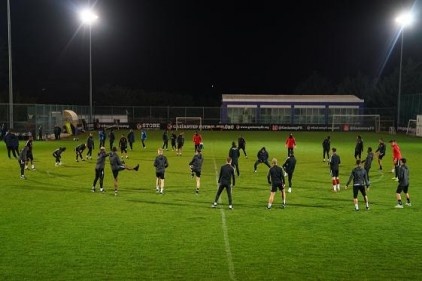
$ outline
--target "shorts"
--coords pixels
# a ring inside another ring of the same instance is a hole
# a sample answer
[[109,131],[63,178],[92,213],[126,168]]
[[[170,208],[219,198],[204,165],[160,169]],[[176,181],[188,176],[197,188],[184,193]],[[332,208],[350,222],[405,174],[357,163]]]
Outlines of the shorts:
[[156,178],[163,179],[164,180],[165,179],[164,172],[156,172]]
[[409,185],[403,186],[401,186],[399,185],[396,190],[396,193],[399,194],[402,192],[407,193],[408,193],[408,189]]
[[361,185],[354,185],[353,188],[353,198],[356,199],[358,195],[359,190],[360,191],[362,195],[362,196],[366,196],[366,193],[365,186]]
[[177,146],[178,149],[181,149],[183,146],[183,144],[178,143]]
[[331,176],[334,177],[339,177],[339,170],[331,170]]
[[32,152],[28,152],[27,154],[27,158],[32,161],[34,160]]
[[284,185],[281,183],[275,183],[277,184],[272,184],[271,188],[271,192],[277,192],[277,190],[283,191],[282,190],[284,189]]
[[196,177],[200,178],[201,174],[201,172],[199,171],[192,171],[192,173],[194,173]]
[[114,179],[117,179],[119,171],[120,170],[112,170],[113,175]]
[[378,160],[379,158],[381,160],[385,155],[386,154],[381,154],[381,152],[378,156]]

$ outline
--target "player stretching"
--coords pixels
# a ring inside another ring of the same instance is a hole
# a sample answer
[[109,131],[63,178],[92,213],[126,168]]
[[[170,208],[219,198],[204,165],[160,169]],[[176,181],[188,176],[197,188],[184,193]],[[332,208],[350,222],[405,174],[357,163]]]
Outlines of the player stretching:
[[332,155],[330,161],[330,170],[332,178],[333,191],[335,192],[340,191],[339,169],[339,166],[341,162],[340,160],[340,156],[336,153],[336,148],[332,148]]

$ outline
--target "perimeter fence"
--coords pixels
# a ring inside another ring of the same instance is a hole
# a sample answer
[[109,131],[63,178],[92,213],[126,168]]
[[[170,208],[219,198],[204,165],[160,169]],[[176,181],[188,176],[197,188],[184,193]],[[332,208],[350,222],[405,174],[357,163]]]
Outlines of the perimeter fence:
[[[139,123],[155,123],[166,124],[175,122],[176,117],[201,117],[203,125],[210,124],[219,124],[221,119],[221,107],[184,107],[162,106],[94,106],[92,112],[91,118],[89,106],[73,105],[42,104],[14,104],[13,111],[13,129],[18,132],[29,132],[34,133],[41,127],[45,134],[51,134],[55,126],[62,124],[63,112],[65,110],[75,111],[82,123],[87,124],[87,128],[94,128],[93,124],[95,120],[103,120],[107,119],[109,123],[115,123],[117,122],[134,124]],[[381,131],[388,131],[388,128],[395,125],[394,123],[396,108],[366,108],[364,114],[379,114],[381,117]],[[9,128],[9,104],[5,103],[0,103],[0,125],[5,124]],[[255,120],[252,124],[266,124],[265,120]]]

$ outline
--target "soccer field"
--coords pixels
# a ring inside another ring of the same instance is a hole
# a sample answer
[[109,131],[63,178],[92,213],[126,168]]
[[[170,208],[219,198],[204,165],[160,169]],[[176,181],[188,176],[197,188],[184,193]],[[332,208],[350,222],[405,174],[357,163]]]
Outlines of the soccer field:
[[[199,195],[195,195],[195,180],[191,178],[188,164],[193,156],[192,131],[186,131],[184,151],[182,157],[170,150],[164,152],[170,164],[166,172],[165,191],[163,195],[155,193],[155,173],[153,162],[161,142],[161,131],[148,131],[147,149],[142,149],[138,131],[134,148],[126,162],[130,167],[140,163],[140,171],[122,171],[119,175],[119,195],[114,197],[112,175],[107,159],[105,174],[105,193],[90,192],[94,177],[95,159],[82,162],[75,162],[74,146],[86,140],[87,135],[81,135],[79,143],[68,139],[57,141],[34,141],[35,171],[26,171],[27,180],[19,179],[19,166],[15,159],[8,160],[4,142],[0,143],[2,180],[0,191],[0,280],[265,280],[421,280],[422,241],[421,200],[422,139],[409,136],[368,133],[294,132],[297,143],[295,153],[297,164],[293,179],[293,193],[287,193],[287,208],[280,208],[281,200],[278,192],[271,210],[266,209],[269,192],[266,176],[268,168],[261,164],[255,174],[252,169],[259,149],[265,145],[271,158],[276,157],[282,164],[287,156],[284,143],[289,132],[201,132],[204,141],[201,189]],[[383,161],[384,171],[380,172],[375,158],[370,174],[371,186],[368,195],[371,209],[365,212],[362,197],[358,196],[361,212],[354,211],[351,189],[343,189],[354,165],[354,146],[357,134],[363,135],[365,158],[368,145],[376,150],[379,137],[386,141],[387,153]],[[233,210],[229,210],[225,190],[217,209],[211,208],[217,186],[219,167],[224,164],[232,141],[236,141],[240,133],[246,138],[247,159],[242,152],[239,160],[240,172],[233,195]],[[392,156],[388,141],[392,138],[396,139],[409,166],[412,207],[396,209],[395,191],[397,184],[392,178]],[[340,174],[341,192],[333,193],[328,165],[322,161],[322,141],[326,135],[331,135],[331,147],[336,147],[341,159]],[[52,152],[60,146],[68,147],[62,158],[63,166],[55,167]],[[95,156],[98,150],[98,136],[95,132]],[[116,131],[117,139],[126,131]]]

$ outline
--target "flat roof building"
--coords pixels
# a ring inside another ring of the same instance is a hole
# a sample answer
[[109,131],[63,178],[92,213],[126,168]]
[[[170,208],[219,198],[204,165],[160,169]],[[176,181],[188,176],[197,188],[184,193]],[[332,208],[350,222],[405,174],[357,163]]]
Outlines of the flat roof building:
[[284,95],[230,94],[223,94],[220,115],[221,123],[242,124],[299,124],[303,125],[312,124],[328,125],[332,121],[331,117],[334,115],[356,115],[363,114],[364,104],[364,100],[352,95]]

